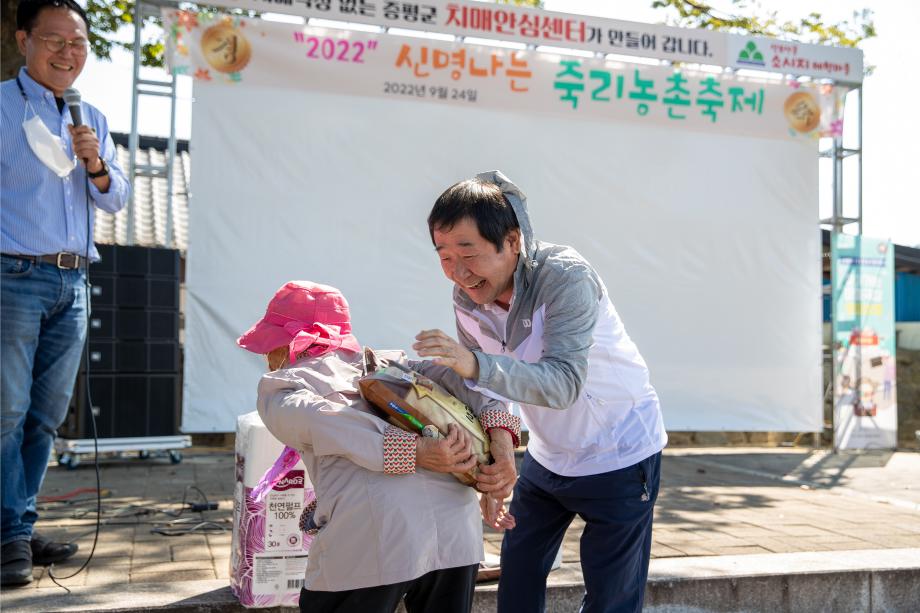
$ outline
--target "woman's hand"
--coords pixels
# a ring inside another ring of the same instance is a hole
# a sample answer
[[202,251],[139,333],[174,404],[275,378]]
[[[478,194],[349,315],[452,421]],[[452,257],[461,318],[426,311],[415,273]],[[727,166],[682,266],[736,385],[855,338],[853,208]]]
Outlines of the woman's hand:
[[480,491],[498,499],[503,500],[512,494],[517,477],[512,434],[501,428],[493,428],[489,431],[490,437],[490,449],[494,462],[490,464],[480,464],[476,487]]
[[456,472],[460,473],[467,472],[475,466],[477,459],[472,453],[471,435],[456,424],[450,424],[447,437],[438,439],[426,437],[419,437],[416,442],[416,466],[437,472],[450,473]]

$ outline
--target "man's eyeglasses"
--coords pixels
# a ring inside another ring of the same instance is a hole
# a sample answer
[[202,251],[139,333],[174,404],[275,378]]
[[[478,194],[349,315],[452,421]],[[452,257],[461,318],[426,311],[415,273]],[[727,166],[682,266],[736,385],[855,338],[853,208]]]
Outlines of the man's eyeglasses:
[[59,36],[46,36],[36,35],[37,38],[43,41],[45,48],[52,53],[57,53],[62,51],[66,46],[70,46],[73,55],[84,56],[88,53],[89,45],[89,41],[84,38],[77,38],[69,41]]

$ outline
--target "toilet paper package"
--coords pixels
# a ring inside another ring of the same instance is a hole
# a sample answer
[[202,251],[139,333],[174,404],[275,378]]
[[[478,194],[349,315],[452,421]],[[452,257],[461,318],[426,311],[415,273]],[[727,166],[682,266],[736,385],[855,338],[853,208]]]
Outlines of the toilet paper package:
[[300,514],[315,496],[302,460],[258,502],[252,491],[285,448],[265,427],[256,411],[238,417],[236,437],[236,475],[230,569],[231,589],[242,605],[248,608],[287,606],[297,607],[312,538],[302,533],[299,526]]

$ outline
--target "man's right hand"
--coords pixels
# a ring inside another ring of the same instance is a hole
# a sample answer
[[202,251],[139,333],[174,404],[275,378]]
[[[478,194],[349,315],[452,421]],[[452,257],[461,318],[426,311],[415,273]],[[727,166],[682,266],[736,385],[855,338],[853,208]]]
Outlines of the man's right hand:
[[503,500],[495,498],[488,494],[481,494],[480,501],[480,506],[484,522],[489,526],[496,530],[501,531],[508,529],[513,529],[516,525],[516,520],[505,507]]
[[461,473],[466,472],[476,466],[477,459],[472,453],[470,434],[455,424],[450,424],[447,437],[439,439],[424,437],[419,437],[416,442],[416,466],[436,472],[451,473],[457,472]]

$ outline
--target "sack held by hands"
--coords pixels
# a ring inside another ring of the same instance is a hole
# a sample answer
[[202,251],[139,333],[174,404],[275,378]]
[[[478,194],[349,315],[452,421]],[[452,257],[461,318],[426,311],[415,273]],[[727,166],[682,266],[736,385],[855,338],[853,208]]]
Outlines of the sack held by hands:
[[[432,380],[400,364],[391,361],[390,365],[359,379],[359,388],[366,401],[376,408],[384,412],[390,422],[403,429],[424,436],[428,435],[434,429],[438,438],[447,436],[449,424],[456,424],[469,433],[472,440],[472,451],[479,463],[489,464],[491,457],[489,451],[489,440],[473,411]],[[475,486],[478,466],[464,473],[451,473],[465,485]]]

